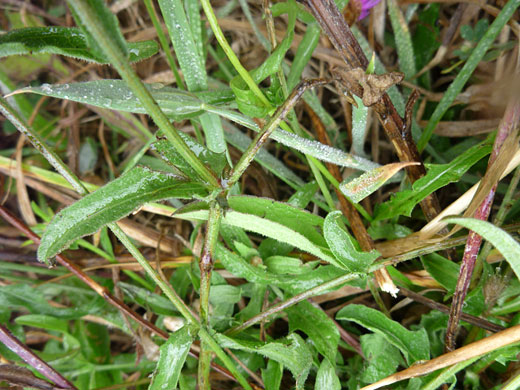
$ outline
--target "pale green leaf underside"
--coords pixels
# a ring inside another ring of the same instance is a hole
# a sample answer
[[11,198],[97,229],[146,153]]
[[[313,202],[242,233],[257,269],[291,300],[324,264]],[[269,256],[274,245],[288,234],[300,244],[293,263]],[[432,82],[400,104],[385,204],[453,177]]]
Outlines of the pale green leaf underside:
[[[191,93],[173,88],[160,85],[148,85],[147,87],[165,114],[175,120],[197,117],[205,112],[211,112],[259,133],[260,129],[253,119],[230,109],[234,107],[232,90],[225,90]],[[17,92],[31,92],[47,96],[70,100],[103,108],[136,113],[147,113],[141,104],[122,80],[100,80],[90,82],[55,85],[46,85],[21,89]],[[310,139],[304,138],[277,128],[270,137],[286,146],[323,161],[350,168],[366,171],[379,167],[380,165],[369,160],[346,153],[341,150]]]
[[170,338],[160,348],[160,356],[154,372],[152,382],[149,387],[149,390],[153,390],[176,389],[181,370],[183,366],[194,338],[190,333],[188,327],[185,326],[170,336]]
[[429,359],[429,352],[430,350],[428,337],[424,328],[417,331],[409,331],[397,322],[390,319],[379,311],[363,305],[351,304],[340,310],[336,315],[336,319],[341,320],[346,320],[355,322],[372,331],[372,332],[381,334],[385,339],[401,351],[409,364],[421,360],[425,360]]
[[205,194],[204,187],[199,184],[185,181],[174,176],[150,170],[143,167],[136,167],[129,172],[79,200],[56,215],[47,227],[38,250],[38,259],[43,262],[66,248],[75,240],[86,235],[92,234],[108,223],[117,221],[129,214],[138,207],[147,202],[155,201],[167,198],[191,198],[195,194],[201,196]]
[[310,351],[304,340],[297,333],[292,333],[287,336],[288,345],[277,341],[265,344],[259,342],[234,339],[217,333],[215,336],[221,347],[245,351],[253,353],[257,353],[274,360],[278,362],[291,371],[296,381],[297,388],[303,386],[312,365],[312,356]]
[[328,214],[324,223],[324,232],[325,238],[329,246],[337,260],[341,265],[341,268],[345,269],[351,272],[365,272],[370,264],[381,255],[380,253],[375,250],[368,252],[363,252],[357,249],[354,244],[354,240],[339,224],[338,219],[341,215],[341,211],[336,211]]
[[508,262],[518,278],[520,279],[520,244],[508,234],[508,233],[488,222],[472,218],[467,218],[452,217],[444,219],[445,222],[457,224],[465,227],[477,233],[492,244],[504,257],[507,262]]
[[[104,58],[90,49],[85,34],[78,28],[59,27],[31,27],[13,30],[0,36],[0,58],[13,55],[25,55],[39,53],[58,54],[83,60],[105,64],[109,62]],[[132,62],[140,61],[153,55],[158,52],[158,44],[154,41],[143,41],[141,42],[127,42],[129,60]]]
[[[222,223],[241,228],[245,230],[289,244],[303,251],[314,255],[319,258],[339,267],[344,268],[334,257],[330,255],[328,249],[318,246],[301,234],[279,223],[255,215],[234,211],[227,211],[222,218]],[[199,211],[177,212],[174,216],[183,219],[205,221],[208,217],[208,210],[197,210]]]

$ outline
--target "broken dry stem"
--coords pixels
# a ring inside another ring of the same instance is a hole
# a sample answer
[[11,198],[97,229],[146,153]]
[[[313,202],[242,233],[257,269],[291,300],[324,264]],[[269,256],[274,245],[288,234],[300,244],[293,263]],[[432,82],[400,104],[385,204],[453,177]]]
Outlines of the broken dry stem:
[[[368,61],[361,48],[345,21],[343,16],[337,8],[333,0],[303,0],[310,10],[345,62],[347,73],[358,68],[365,70],[368,65]],[[403,162],[417,162],[421,164],[408,166],[406,170],[411,181],[414,182],[423,176],[426,172],[415,144],[407,134],[410,126],[400,117],[386,92],[384,92],[376,103],[371,106],[377,114],[384,129],[395,149],[399,159]],[[441,211],[439,203],[434,193],[424,199],[420,204],[427,220],[431,220]],[[364,93],[363,88],[355,78],[346,77],[342,80],[350,92],[363,99]]]
[[374,390],[404,380],[425,375],[440,369],[477,357],[481,356],[498,349],[512,344],[520,342],[520,325],[518,325],[497,333],[486,338],[482,339],[458,349],[447,353],[421,364],[415,364],[404,370],[395,374],[389,376],[368,386],[362,388],[361,390]]

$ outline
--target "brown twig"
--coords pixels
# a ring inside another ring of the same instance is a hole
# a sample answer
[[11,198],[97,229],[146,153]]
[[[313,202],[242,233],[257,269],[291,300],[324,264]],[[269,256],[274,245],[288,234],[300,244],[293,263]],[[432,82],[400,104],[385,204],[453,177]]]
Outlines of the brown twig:
[[[442,312],[448,314],[450,310],[447,306],[425,297],[412,291],[405,288],[401,288],[400,291],[403,295],[415,301],[425,305],[431,308]],[[500,325],[491,322],[485,319],[467,314],[462,312],[461,316],[461,320],[462,320],[486,330],[493,332],[497,332],[507,329]]]
[[[343,59],[346,67],[347,72],[359,69],[365,70],[368,65],[368,61],[358,43],[335,4],[333,0],[302,0],[308,7]],[[386,92],[381,94],[380,98],[372,107],[377,114],[388,137],[394,146],[400,161],[405,162],[419,162],[419,165],[408,166],[406,170],[411,181],[414,182],[423,176],[426,172],[415,144],[406,134],[409,125],[400,117]],[[431,194],[419,203],[428,221],[432,219],[440,212],[440,206],[435,194]],[[350,92],[362,98],[364,89],[355,78],[344,77],[342,81],[348,88]]]
[[[447,351],[452,351],[455,347],[455,342],[456,332],[462,311],[462,306],[470,285],[471,278],[477,257],[482,241],[482,237],[470,230],[467,239],[461,266],[453,299],[447,328],[446,332],[445,345]],[[516,128],[520,120],[520,101],[515,100],[508,104],[504,117],[500,124],[490,157],[489,156],[487,171],[490,171],[508,137],[514,136],[513,132]],[[495,184],[481,203],[474,214],[474,218],[481,220],[487,220],[490,213],[497,185]]]

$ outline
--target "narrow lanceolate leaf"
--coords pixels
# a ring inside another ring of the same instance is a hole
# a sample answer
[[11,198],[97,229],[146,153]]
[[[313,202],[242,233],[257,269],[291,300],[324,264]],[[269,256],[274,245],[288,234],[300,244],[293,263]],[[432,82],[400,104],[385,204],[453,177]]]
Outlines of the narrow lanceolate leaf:
[[[193,118],[199,116],[207,111],[215,113],[231,121],[255,131],[259,132],[260,128],[252,119],[244,115],[228,109],[234,97],[232,90],[224,90],[192,93],[160,85],[148,85],[147,88],[159,105],[162,111],[171,119],[178,120]],[[103,108],[138,113],[147,113],[141,102],[131,91],[123,80],[101,80],[90,82],[52,85],[46,84],[39,87],[31,87],[18,90],[16,93],[31,92],[47,96],[70,100]],[[328,146],[316,141],[301,137],[278,128],[270,137],[286,146],[323,161],[350,168],[366,171],[379,167],[379,165],[367,159],[347,153],[339,149]]]
[[[180,0],[160,0],[159,3],[179,64],[182,70],[185,81],[189,91],[194,92],[207,90],[207,76],[205,66],[205,60],[201,46],[200,32],[201,34],[200,13],[197,8],[194,12],[190,12],[191,19],[189,21],[184,8],[185,4],[190,7],[189,2],[183,2]],[[222,126],[220,118],[216,115],[211,113],[206,113],[201,115],[200,119],[208,147],[212,151],[218,153],[223,153],[227,150]],[[197,1],[191,5],[198,5]]]
[[305,333],[313,342],[317,350],[335,367],[337,349],[340,335],[335,323],[321,310],[317,308],[307,301],[303,301],[296,305],[286,310],[289,318],[289,326],[291,332],[299,330]]
[[153,171],[143,167],[136,167],[127,173],[90,194],[58,213],[47,227],[38,250],[38,259],[43,262],[65,249],[74,241],[83,236],[94,233],[108,223],[117,221],[129,214],[135,209],[144,203],[167,198],[190,198],[196,195],[202,196],[206,195],[203,185],[186,181],[175,176]]
[[378,258],[381,254],[375,250],[368,252],[363,252],[357,249],[354,243],[354,238],[342,228],[338,220],[341,215],[341,211],[336,211],[328,214],[324,223],[324,232],[325,238],[329,246],[341,267],[351,272],[365,272],[374,260]]
[[[106,64],[109,62],[102,54],[94,51],[88,46],[86,34],[80,28],[56,27],[27,27],[29,28],[18,29],[10,31],[0,36],[0,58],[13,55],[25,55],[39,53],[57,54],[88,61]],[[158,44],[154,41],[143,41],[141,42],[128,42],[127,44],[129,55],[129,61],[134,62],[148,58],[158,52]]]
[[69,9],[77,25],[81,28],[87,39],[88,46],[100,56],[102,56],[106,49],[92,34],[92,29],[102,30],[109,36],[112,43],[116,45],[119,51],[125,58],[129,57],[128,47],[121,31],[119,27],[119,23],[117,18],[105,4],[103,0],[83,0],[84,6],[96,11],[96,26],[91,25],[84,19],[88,19],[88,16],[84,14],[85,8],[79,10],[77,6],[74,2],[69,2]]
[[520,5],[520,0],[509,0],[502,8],[496,18],[479,41],[464,65],[445,93],[431,116],[427,126],[422,135],[418,143],[418,148],[420,152],[425,148],[437,125],[443,117],[463,88],[473,73],[476,68],[481,62],[486,53],[506,24]]
[[366,156],[366,153],[364,151],[364,145],[366,137],[367,128],[368,108],[364,106],[362,100],[358,97],[354,95],[354,99],[358,106],[352,104],[352,147],[351,152],[359,156]]
[[395,0],[388,0],[388,6],[391,23],[393,28],[397,51],[399,58],[400,70],[405,74],[405,78],[408,79],[412,77],[416,72],[415,56],[413,48],[412,41],[409,29],[405,19],[400,9]]
[[403,162],[399,163],[388,164],[367,172],[356,178],[347,182],[342,182],[340,185],[340,189],[344,195],[348,197],[354,204],[359,202],[377,190],[383,185],[400,170],[410,165],[417,165],[420,163],[414,162]]
[[405,190],[398,193],[388,201],[378,206],[375,213],[374,219],[379,220],[388,219],[398,215],[410,216],[414,207],[428,195],[452,182],[458,181],[467,170],[481,159],[491,152],[492,145],[490,141],[485,141],[471,148],[448,164],[434,165],[430,165],[426,175],[415,182],[412,190]]
[[[88,82],[50,85],[44,84],[38,87],[30,87],[16,91],[16,93],[30,92],[53,97],[70,100],[103,108],[134,113],[147,113],[141,102],[132,92],[123,80],[105,80],[89,81]],[[200,115],[205,112],[204,104],[218,105],[233,100],[232,90],[213,92],[190,93],[179,89],[152,84],[147,86],[147,88],[167,116],[175,120],[192,118]]]
[[508,233],[488,222],[472,218],[464,218],[452,217],[443,220],[448,223],[452,223],[463,226],[477,233],[492,244],[504,257],[520,280],[520,244],[508,234]]
[[[195,180],[200,180],[196,172],[180,155],[167,139],[161,138],[151,145],[152,149],[156,151],[165,161],[181,171],[187,176]],[[226,158],[224,153],[219,154],[212,152],[185,133],[178,133],[188,146],[202,162],[209,166],[219,176],[226,164]]]
[[286,343],[279,342],[263,343],[259,342],[234,339],[220,334],[216,334],[215,338],[223,348],[227,348],[241,350],[253,353],[257,353],[274,360],[280,363],[292,373],[296,381],[296,388],[302,388],[312,365],[312,355],[305,341],[297,333],[291,333],[286,339]]
[[339,379],[335,371],[334,367],[327,359],[323,359],[320,365],[316,378],[315,386],[314,390],[341,390],[341,384]]
[[399,349],[403,354],[408,364],[411,364],[417,361],[429,359],[430,348],[429,341],[425,328],[417,331],[409,331],[397,322],[390,319],[379,311],[362,305],[352,304],[340,309],[335,319],[353,321],[375,333],[381,334],[386,340]]
[[183,366],[194,338],[190,333],[188,326],[185,326],[171,335],[167,342],[160,347],[160,356],[154,372],[152,381],[148,390],[155,390],[176,389],[181,370]]
[[[247,231],[255,233],[289,244],[302,251],[307,252],[340,268],[344,268],[341,262],[339,262],[331,255],[329,250],[314,243],[302,234],[280,223],[255,215],[230,210],[225,213],[221,223],[241,228]],[[191,220],[200,220],[204,221],[208,219],[208,210],[188,210],[185,212],[181,209],[173,215],[179,218]]]

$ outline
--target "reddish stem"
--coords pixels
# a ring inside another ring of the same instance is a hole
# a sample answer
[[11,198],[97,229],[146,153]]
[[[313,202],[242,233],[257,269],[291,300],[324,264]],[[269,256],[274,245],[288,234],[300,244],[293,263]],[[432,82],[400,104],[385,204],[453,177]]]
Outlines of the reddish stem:
[[[455,349],[455,344],[456,332],[462,312],[462,307],[469,288],[471,278],[482,241],[482,237],[470,230],[467,239],[461,266],[449,317],[445,340],[445,347],[447,351],[451,351]],[[520,102],[516,101],[509,104],[507,108],[504,116],[499,126],[497,134],[489,160],[487,169],[488,171],[496,159],[506,139],[517,126],[520,118]],[[481,220],[488,220],[497,186],[495,183],[474,214],[474,218]]]
[[61,389],[76,389],[76,387],[53,368],[39,357],[28,347],[17,339],[4,325],[0,324],[0,341],[8,348],[41,374],[54,383]]

